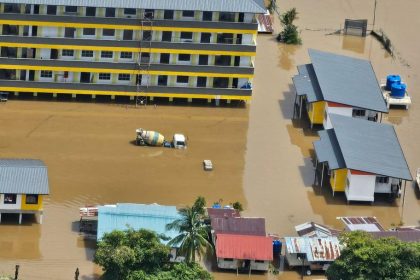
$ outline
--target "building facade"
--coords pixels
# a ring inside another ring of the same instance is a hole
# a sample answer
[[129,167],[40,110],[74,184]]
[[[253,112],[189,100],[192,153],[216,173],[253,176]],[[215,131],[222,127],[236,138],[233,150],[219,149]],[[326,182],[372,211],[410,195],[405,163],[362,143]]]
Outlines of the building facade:
[[215,0],[188,1],[184,0],[166,1],[162,0],[148,1],[130,0],[90,1],[88,6],[80,6],[81,1],[27,0],[4,0],[0,5],[1,58],[0,91],[12,93],[29,92],[38,95],[56,94],[91,95],[94,99],[96,95],[123,96],[150,98],[166,97],[172,100],[176,98],[218,100],[250,100],[252,93],[252,80],[254,72],[254,60],[256,52],[257,15],[266,12],[262,0],[232,0],[229,5],[224,5],[225,1]]

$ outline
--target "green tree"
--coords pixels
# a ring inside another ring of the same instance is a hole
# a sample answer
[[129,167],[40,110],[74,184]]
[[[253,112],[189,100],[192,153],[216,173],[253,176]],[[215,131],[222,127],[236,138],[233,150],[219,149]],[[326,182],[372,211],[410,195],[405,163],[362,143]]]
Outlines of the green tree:
[[297,18],[298,13],[295,8],[293,8],[280,15],[279,19],[283,27],[283,31],[279,33],[278,37],[277,35],[277,40],[283,42],[287,44],[300,44],[302,43],[301,39],[299,35],[298,28],[293,23],[298,17]]
[[340,237],[341,243],[345,245],[340,257],[329,267],[326,273],[328,279],[335,280],[345,279],[358,280],[366,279],[377,280],[381,279],[388,280],[411,279],[409,280],[419,279],[420,271],[420,243],[406,243],[394,238],[390,238],[374,239],[369,233],[356,231],[347,233]]
[[104,271],[104,279],[122,280],[127,279],[131,272],[136,270],[140,270],[146,273],[154,273],[159,270],[169,261],[170,248],[161,243],[157,234],[151,231],[142,229],[137,231],[129,229],[126,231],[114,231],[106,234],[98,244],[98,248],[95,254],[94,262],[102,267]]
[[170,270],[162,271],[156,274],[148,275],[141,271],[136,271],[130,276],[129,280],[180,280],[178,279],[187,280],[210,280],[214,278],[207,271],[203,270],[201,266],[195,263],[189,263],[191,264],[183,263],[175,263]]
[[205,199],[199,196],[192,207],[188,206],[179,210],[180,218],[167,225],[167,230],[175,230],[180,233],[167,244],[171,246],[179,246],[178,254],[185,257],[186,263],[195,262],[196,260],[196,255],[200,258],[208,251],[212,253],[213,249],[211,242],[209,240],[209,233],[210,229],[209,226],[204,223],[204,213]]

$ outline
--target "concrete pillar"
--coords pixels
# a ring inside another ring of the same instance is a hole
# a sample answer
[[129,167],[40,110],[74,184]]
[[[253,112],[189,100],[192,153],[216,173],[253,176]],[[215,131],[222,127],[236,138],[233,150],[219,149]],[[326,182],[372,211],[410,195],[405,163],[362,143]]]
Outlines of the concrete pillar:
[[173,102],[173,97],[169,97],[169,102]]
[[188,103],[191,103],[192,102],[192,98],[188,98]]
[[215,100],[215,104],[216,106],[220,106],[220,99],[216,98]]
[[76,98],[76,94],[72,94],[72,98],[75,99]]
[[57,93],[53,93],[53,98],[57,98]]
[[130,96],[129,99],[130,101],[134,101],[134,96]]
[[14,96],[18,97],[19,96],[19,92],[14,92]]
[[33,97],[37,97],[38,96],[37,92],[33,92]]
[[115,95],[111,95],[111,100],[115,100]]
[[1,212],[0,214],[0,224],[1,222]]
[[211,103],[212,101],[213,100],[209,98],[208,100],[207,98],[207,103]]
[[154,100],[154,97],[149,97],[149,100],[152,101]]
[[231,104],[231,100],[229,99],[225,100],[227,101],[227,104]]
[[23,223],[22,222],[22,213],[19,213],[19,224]]
[[42,213],[41,211],[40,216],[39,224],[42,224],[43,222],[43,211]]
[[92,94],[91,97],[92,99],[96,99],[96,95],[94,94]]

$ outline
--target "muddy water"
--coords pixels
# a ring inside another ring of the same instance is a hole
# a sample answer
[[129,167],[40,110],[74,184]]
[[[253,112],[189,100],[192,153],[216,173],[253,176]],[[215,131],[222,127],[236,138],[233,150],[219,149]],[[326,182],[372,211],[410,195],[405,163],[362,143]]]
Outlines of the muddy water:
[[[278,1],[282,10],[295,6],[301,15],[297,23],[302,30],[303,45],[299,47],[278,45],[272,36],[259,36],[254,99],[248,109],[161,106],[139,110],[117,105],[15,101],[0,105],[0,157],[28,157],[44,159],[49,168],[51,194],[45,204],[44,225],[39,225],[26,218],[23,226],[16,226],[17,217],[10,217],[0,227],[0,272],[12,273],[15,263],[21,264],[21,275],[28,279],[72,279],[76,267],[80,268],[82,279],[95,279],[101,271],[92,264],[93,244],[83,242],[78,236],[75,223],[79,206],[88,203],[134,202],[171,204],[180,206],[189,203],[199,194],[206,196],[209,202],[223,198],[226,203],[238,200],[244,203],[247,215],[267,217],[267,231],[283,236],[294,234],[293,225],[311,220],[341,228],[335,217],[343,215],[375,215],[386,227],[401,221],[401,201],[395,203],[379,202],[373,206],[361,204],[347,205],[343,196],[337,195],[333,198],[329,189],[313,186],[312,142],[318,137],[307,128],[307,123],[292,120],[294,94],[290,79],[296,72],[296,65],[309,62],[307,48],[313,48],[370,59],[379,79],[390,73],[401,73],[408,84],[414,103],[409,111],[393,110],[383,121],[395,124],[397,132],[413,174],[420,165],[420,147],[415,140],[420,136],[419,65],[420,38],[415,36],[420,20],[416,13],[420,8],[420,4],[415,1],[406,1],[400,10],[404,17],[394,14],[395,6],[391,0],[379,1],[376,25],[382,27],[394,43],[399,53],[397,58],[391,58],[373,38],[344,37],[330,34],[342,26],[345,18],[372,18],[373,1],[327,0]],[[191,140],[187,151],[135,147],[130,143],[137,127],[156,129],[168,136],[176,132],[185,133]],[[404,221],[408,224],[419,224],[420,197],[409,184],[407,188]],[[278,275],[253,275],[251,279],[299,279],[299,273],[291,271]],[[247,275],[237,276],[233,273],[214,273],[217,280],[249,279]],[[215,171],[207,173],[202,171],[201,161],[208,158],[213,160]]]

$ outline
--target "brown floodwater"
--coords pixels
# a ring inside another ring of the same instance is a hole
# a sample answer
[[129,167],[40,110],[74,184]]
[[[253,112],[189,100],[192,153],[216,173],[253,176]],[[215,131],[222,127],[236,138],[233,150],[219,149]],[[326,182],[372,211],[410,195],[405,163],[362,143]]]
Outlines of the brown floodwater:
[[[407,83],[413,102],[409,111],[394,109],[384,118],[384,122],[394,124],[413,175],[420,163],[420,146],[416,141],[420,136],[420,84],[417,80],[420,73],[420,39],[418,35],[420,1],[404,1],[395,14],[395,1],[388,0],[378,1],[375,28],[382,28],[395,46],[397,54],[393,59],[372,37],[362,38],[337,35],[333,33],[342,27],[345,18],[368,18],[370,23],[373,15],[373,0],[278,0],[281,11],[295,6],[300,14],[297,24],[302,31],[303,46],[286,46],[278,44],[271,35],[259,35],[253,102],[246,108],[227,108],[176,106],[161,106],[138,109],[124,105],[68,102],[54,102],[13,100],[0,105],[0,157],[37,158],[44,160],[48,167],[51,193],[45,203],[44,223],[38,226],[32,218],[24,218],[24,225],[18,226],[16,217],[9,217],[0,226],[0,273],[13,274],[15,264],[20,264],[22,279],[71,279],[77,266],[83,280],[96,279],[101,272],[92,262],[94,244],[82,240],[77,233],[78,208],[86,204],[126,202],[157,203],[181,206],[191,203],[198,194],[205,196],[209,204],[222,198],[225,203],[241,201],[246,209],[244,215],[266,217],[267,232],[281,236],[294,235],[294,225],[308,221],[314,221],[341,228],[335,217],[346,215],[374,215],[387,227],[401,221],[401,201],[390,203],[381,200],[373,205],[352,203],[347,205],[342,195],[332,196],[328,188],[320,188],[313,185],[314,178],[312,141],[317,139],[316,133],[310,131],[307,122],[292,120],[294,93],[291,78],[296,72],[296,65],[309,62],[307,48],[314,48],[362,58],[370,59],[379,80],[391,73],[401,74]],[[168,137],[177,132],[185,133],[189,139],[189,148],[185,151],[134,146],[131,142],[138,127],[160,131]],[[418,225],[420,221],[420,197],[411,184],[407,184],[404,218],[406,224]],[[252,275],[251,279],[300,279],[298,271],[288,271],[276,276],[270,274]],[[247,275],[237,277],[235,273],[217,272],[214,277],[218,280],[249,279]],[[214,172],[203,172],[201,162],[207,158],[213,161],[215,168]],[[321,274],[311,278],[323,278]]]

